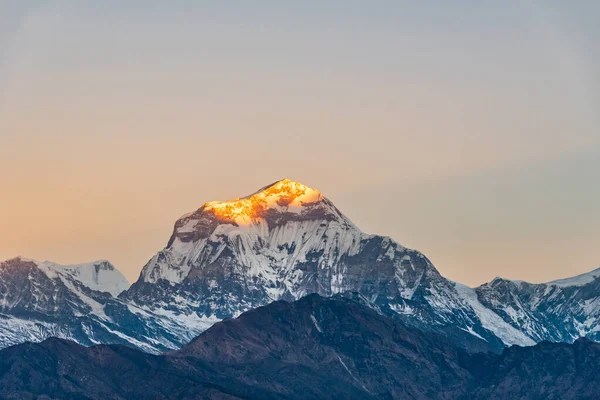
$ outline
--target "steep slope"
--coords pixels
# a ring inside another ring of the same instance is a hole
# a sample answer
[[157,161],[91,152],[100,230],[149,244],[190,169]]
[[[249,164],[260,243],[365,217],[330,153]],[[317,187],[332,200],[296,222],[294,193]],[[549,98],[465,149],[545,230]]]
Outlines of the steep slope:
[[154,315],[121,301],[115,296],[127,288],[129,284],[122,274],[106,261],[69,266],[62,266],[49,262],[42,262],[21,258],[16,258],[0,263],[0,348],[27,341],[40,341],[51,336],[69,339],[85,345],[104,343],[120,343],[154,352],[176,348],[191,339],[185,328],[165,318]]
[[572,342],[580,337],[587,337],[596,340],[600,339],[600,268],[588,273],[571,278],[540,284],[534,284],[521,281],[513,281],[497,278],[491,282],[481,286],[476,289],[478,299],[480,303],[497,314],[514,327],[519,329],[536,341]]
[[0,398],[24,399],[45,398],[76,399],[236,399],[241,398],[264,399],[495,399],[517,398],[594,399],[600,390],[600,345],[583,339],[571,344],[544,343],[524,348],[518,346],[507,349],[501,354],[471,354],[453,345],[438,335],[422,332],[397,320],[383,316],[358,302],[338,296],[331,298],[310,295],[293,303],[279,301],[216,324],[182,349],[157,357],[124,346],[103,345],[87,348],[59,339],[49,339],[40,344],[23,344],[0,351]]
[[[389,238],[363,233],[317,190],[287,179],[272,184],[247,197],[230,201],[205,203],[199,210],[179,218],[167,247],[150,260],[135,283],[121,297],[151,311],[182,321],[192,318],[207,321],[216,321],[277,300],[294,300],[312,292],[327,296],[347,292],[357,292],[386,313],[423,329],[441,330],[466,346],[500,349],[506,344],[534,344],[531,340],[498,318],[502,331],[515,331],[503,341],[494,332],[484,326],[469,301],[457,291],[455,284],[443,278],[423,254],[400,245]],[[201,328],[191,324],[189,328],[199,333]]]

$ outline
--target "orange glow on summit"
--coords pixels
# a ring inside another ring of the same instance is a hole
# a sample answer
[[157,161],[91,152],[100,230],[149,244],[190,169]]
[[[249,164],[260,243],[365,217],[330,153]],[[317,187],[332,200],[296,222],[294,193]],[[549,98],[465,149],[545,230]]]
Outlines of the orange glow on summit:
[[282,212],[300,212],[303,206],[312,203],[322,200],[323,196],[318,190],[310,188],[300,183],[288,179],[284,179],[264,188],[250,196],[243,198],[222,202],[217,201],[206,203],[204,206],[205,211],[211,211],[218,217],[223,220],[234,221],[239,224],[249,224],[258,219],[264,216],[268,209],[273,209]]

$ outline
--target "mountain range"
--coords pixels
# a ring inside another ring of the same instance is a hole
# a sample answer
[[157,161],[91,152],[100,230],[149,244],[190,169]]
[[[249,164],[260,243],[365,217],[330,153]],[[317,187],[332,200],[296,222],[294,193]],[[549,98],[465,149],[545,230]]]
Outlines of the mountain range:
[[361,303],[340,295],[326,298],[313,294],[294,302],[278,301],[217,323],[179,350],[155,356],[122,345],[101,345],[86,347],[62,339],[50,338],[41,343],[20,344],[0,351],[0,398],[7,399],[292,399],[539,399],[595,399],[600,391],[600,344],[581,338],[572,344],[543,342],[531,347],[512,346],[499,353],[471,353],[452,344],[446,337],[421,331],[398,320],[384,316]]
[[63,267],[53,263],[17,258],[0,263],[0,348],[26,341],[41,341],[48,337],[68,339],[83,345],[120,344],[154,353],[178,349],[219,321],[279,300],[294,301],[310,294],[351,298],[387,317],[424,332],[442,336],[470,352],[501,351],[509,345],[531,346],[544,341],[571,343],[581,337],[599,339],[600,293],[600,269],[574,278],[541,284],[497,279],[476,288],[471,288],[444,278],[422,253],[404,247],[388,237],[364,233],[337,209],[321,192],[285,178],[249,196],[225,202],[210,202],[179,219],[167,244],[143,268],[139,278],[131,287],[121,274],[107,261]]

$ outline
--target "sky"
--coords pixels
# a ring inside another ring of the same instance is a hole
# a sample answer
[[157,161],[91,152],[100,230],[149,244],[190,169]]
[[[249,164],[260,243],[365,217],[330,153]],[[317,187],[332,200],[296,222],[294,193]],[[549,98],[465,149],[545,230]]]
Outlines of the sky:
[[284,176],[320,190],[365,232],[387,235],[404,245],[422,251],[445,277],[475,286],[498,276],[540,283],[600,268],[600,24],[600,1],[518,1],[264,1],[260,2],[109,0],[103,2],[0,0],[0,259],[22,256],[68,264],[108,258],[133,282],[145,263],[167,243],[177,218],[209,201],[242,197]]

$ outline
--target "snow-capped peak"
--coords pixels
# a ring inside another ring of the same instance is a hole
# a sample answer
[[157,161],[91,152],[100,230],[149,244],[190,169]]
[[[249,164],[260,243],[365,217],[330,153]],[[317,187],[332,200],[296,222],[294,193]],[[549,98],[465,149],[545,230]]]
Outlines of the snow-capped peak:
[[262,237],[274,228],[294,222],[336,221],[348,228],[358,230],[355,226],[326,198],[318,190],[288,179],[283,179],[265,187],[248,196],[227,201],[214,201],[206,203],[196,211],[185,215],[176,222],[174,232],[168,244],[167,249],[176,243],[189,243],[210,237],[216,231],[231,229],[249,231],[254,230]]
[[310,206],[323,200],[322,194],[317,190],[297,182],[287,179],[283,179],[261,189],[255,193],[249,196],[223,202],[217,201],[206,203],[203,207],[205,212],[212,212],[220,219],[224,221],[231,221],[241,225],[245,225],[250,224],[258,219],[265,217],[269,210],[273,210],[286,213],[300,213],[306,206]]
[[225,249],[234,253],[236,265],[252,276],[259,275],[272,277],[272,284],[281,286],[280,275],[288,273],[296,264],[310,260],[319,252],[324,259],[323,266],[332,267],[340,257],[357,254],[362,241],[371,237],[362,232],[316,189],[288,179],[283,179],[265,187],[248,196],[227,201],[215,201],[206,203],[197,211],[185,215],[176,222],[173,234],[165,250],[158,253],[143,269],[141,279],[146,282],[156,282],[163,279],[173,283],[180,283],[189,275],[192,268],[202,269],[220,257]]
[[123,274],[118,270],[109,262],[105,260],[100,260],[95,262],[64,266],[49,262],[45,262],[40,265],[41,268],[59,274],[57,275],[67,274],[89,288],[96,291],[107,292],[114,296],[118,296],[122,292],[128,289],[130,285],[129,281],[125,278]]
[[23,263],[32,263],[39,269],[52,279],[59,278],[64,282],[66,280],[79,282],[83,285],[95,291],[107,292],[115,296],[128,289],[130,285],[129,281],[112,264],[106,260],[102,260],[86,263],[70,265],[62,265],[49,261],[40,262],[36,260],[20,256],[6,261],[16,265]]

